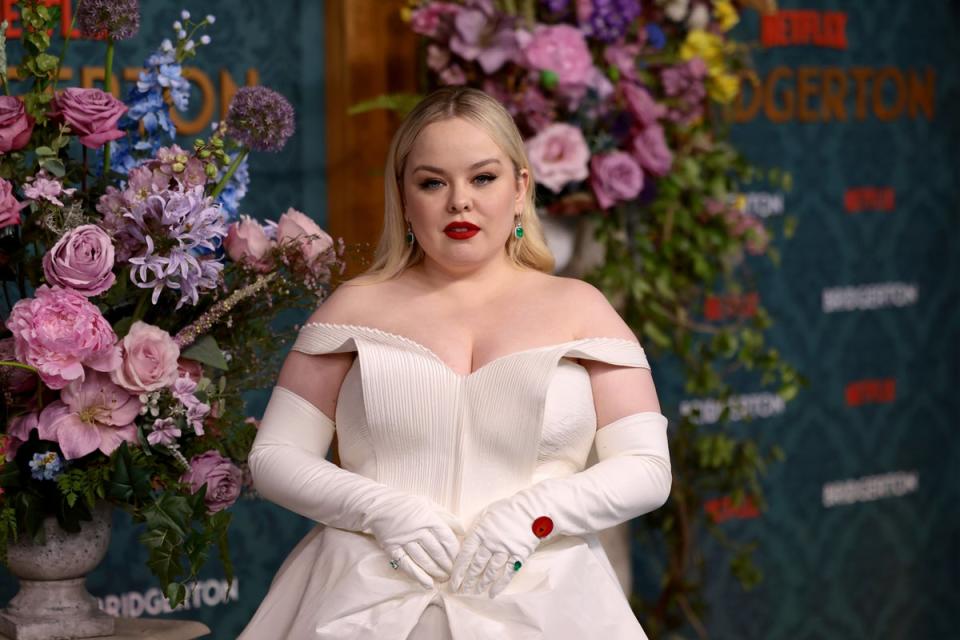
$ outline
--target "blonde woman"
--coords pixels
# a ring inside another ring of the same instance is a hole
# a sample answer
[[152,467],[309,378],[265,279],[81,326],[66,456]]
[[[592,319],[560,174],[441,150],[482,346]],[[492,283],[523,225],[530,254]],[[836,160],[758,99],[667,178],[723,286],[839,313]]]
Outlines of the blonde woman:
[[[595,533],[657,508],[666,500],[672,483],[665,426],[645,355],[636,338],[599,291],[581,281],[551,276],[553,264],[534,211],[534,182],[518,130],[502,106],[482,91],[448,87],[425,98],[406,119],[392,141],[386,165],[385,227],[373,266],[364,275],[340,287],[306,322],[280,372],[249,459],[255,487],[268,499],[320,523],[290,554],[242,638],[415,640],[521,638],[632,640],[645,638]],[[324,460],[336,430],[342,468]],[[584,468],[591,446],[596,446],[599,463]]]

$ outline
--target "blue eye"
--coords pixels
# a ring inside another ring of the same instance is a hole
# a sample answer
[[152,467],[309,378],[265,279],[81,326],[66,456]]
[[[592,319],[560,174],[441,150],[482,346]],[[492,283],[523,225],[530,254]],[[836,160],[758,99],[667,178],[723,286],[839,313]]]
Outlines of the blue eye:
[[439,180],[434,178],[423,180],[420,184],[421,189],[428,190],[434,190],[442,186],[442,182]]
[[497,179],[497,175],[487,174],[481,174],[475,177],[474,181],[482,185],[488,184],[492,182]]

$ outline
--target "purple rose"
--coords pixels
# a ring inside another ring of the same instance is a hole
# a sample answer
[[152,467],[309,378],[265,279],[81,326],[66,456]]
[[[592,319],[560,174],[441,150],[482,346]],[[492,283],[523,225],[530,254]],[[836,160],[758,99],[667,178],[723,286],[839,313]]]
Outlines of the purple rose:
[[627,102],[628,108],[640,124],[646,127],[655,124],[659,118],[663,118],[666,114],[666,108],[662,105],[656,102],[647,90],[630,82],[623,82],[621,87]]
[[75,228],[63,235],[52,248],[43,257],[43,267],[46,280],[52,285],[58,285],[87,297],[99,295],[111,287],[116,279],[112,271],[115,259],[114,247],[111,238],[104,230],[94,224],[86,224]]
[[123,353],[122,365],[111,372],[113,382],[134,393],[154,391],[173,385],[177,378],[180,353],[179,347],[167,331],[141,321],[135,321],[122,341]]
[[54,286],[42,285],[36,289],[34,298],[24,298],[15,303],[5,324],[13,334],[17,359],[38,369],[42,381],[51,389],[62,389],[73,380],[84,380],[84,366],[98,371],[109,372],[121,365],[121,354],[114,331],[97,307],[77,293]]
[[568,183],[585,180],[588,176],[588,161],[591,156],[580,128],[564,123],[556,123],[547,127],[535,136],[527,140],[525,144],[535,181],[555,192],[560,192]]
[[6,180],[0,178],[0,228],[12,225],[16,225],[20,224],[20,211],[28,203],[22,203],[16,200],[13,194],[13,185]]
[[640,193],[644,183],[642,169],[630,155],[621,151],[616,151],[610,153],[594,156],[590,163],[592,187],[598,202],[603,209],[608,209],[617,202],[633,199]]
[[27,144],[32,133],[35,121],[25,110],[24,104],[20,98],[11,96],[0,96],[0,153],[8,153],[23,148]]
[[190,461],[190,470],[183,474],[180,481],[190,485],[191,491],[195,493],[206,484],[205,503],[209,512],[213,513],[225,509],[234,503],[239,496],[242,483],[242,471],[228,459],[215,450],[211,450],[195,456]]
[[89,148],[98,148],[110,141],[123,137],[124,133],[117,128],[117,121],[127,112],[128,107],[108,93],[96,88],[85,88],[70,87],[61,92],[53,99],[51,116],[62,118],[78,136],[80,143]]
[[560,85],[585,85],[589,81],[593,67],[592,58],[583,34],[580,30],[570,25],[558,24],[559,25],[537,27],[523,51],[528,64],[532,69],[540,71],[549,71],[554,72]]
[[671,169],[673,156],[667,144],[662,126],[654,125],[646,128],[634,138],[634,155],[643,169],[657,176],[664,176]]

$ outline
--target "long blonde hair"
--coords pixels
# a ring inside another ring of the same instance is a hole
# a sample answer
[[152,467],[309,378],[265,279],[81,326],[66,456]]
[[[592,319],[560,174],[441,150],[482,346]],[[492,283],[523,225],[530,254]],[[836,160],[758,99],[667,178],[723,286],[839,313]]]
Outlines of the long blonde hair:
[[529,183],[520,217],[523,233],[522,239],[511,234],[505,248],[511,260],[517,265],[549,273],[553,271],[555,261],[547,245],[535,208],[535,184],[526,154],[522,138],[512,118],[499,102],[480,90],[463,87],[445,87],[427,95],[406,117],[392,139],[387,156],[384,176],[385,192],[384,228],[375,255],[373,264],[362,274],[351,281],[356,284],[379,282],[396,277],[407,268],[422,261],[425,254],[417,241],[411,246],[406,240],[406,226],[404,222],[401,184],[407,159],[418,135],[430,124],[452,118],[462,118],[484,130],[512,161],[515,177],[519,178],[523,169],[529,174]]

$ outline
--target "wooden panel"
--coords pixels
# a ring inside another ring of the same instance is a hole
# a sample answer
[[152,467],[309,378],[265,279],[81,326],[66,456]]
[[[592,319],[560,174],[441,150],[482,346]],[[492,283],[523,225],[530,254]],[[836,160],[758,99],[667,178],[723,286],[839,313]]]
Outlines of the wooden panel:
[[[328,166],[328,229],[332,235],[342,237],[349,245],[360,245],[363,253],[369,260],[382,228],[383,208],[383,167],[390,139],[399,122],[396,115],[382,111],[350,116],[346,112],[351,105],[385,93],[417,91],[417,38],[399,16],[405,0],[326,0],[326,39]],[[362,266],[358,260],[350,260],[348,273],[356,273]]]

